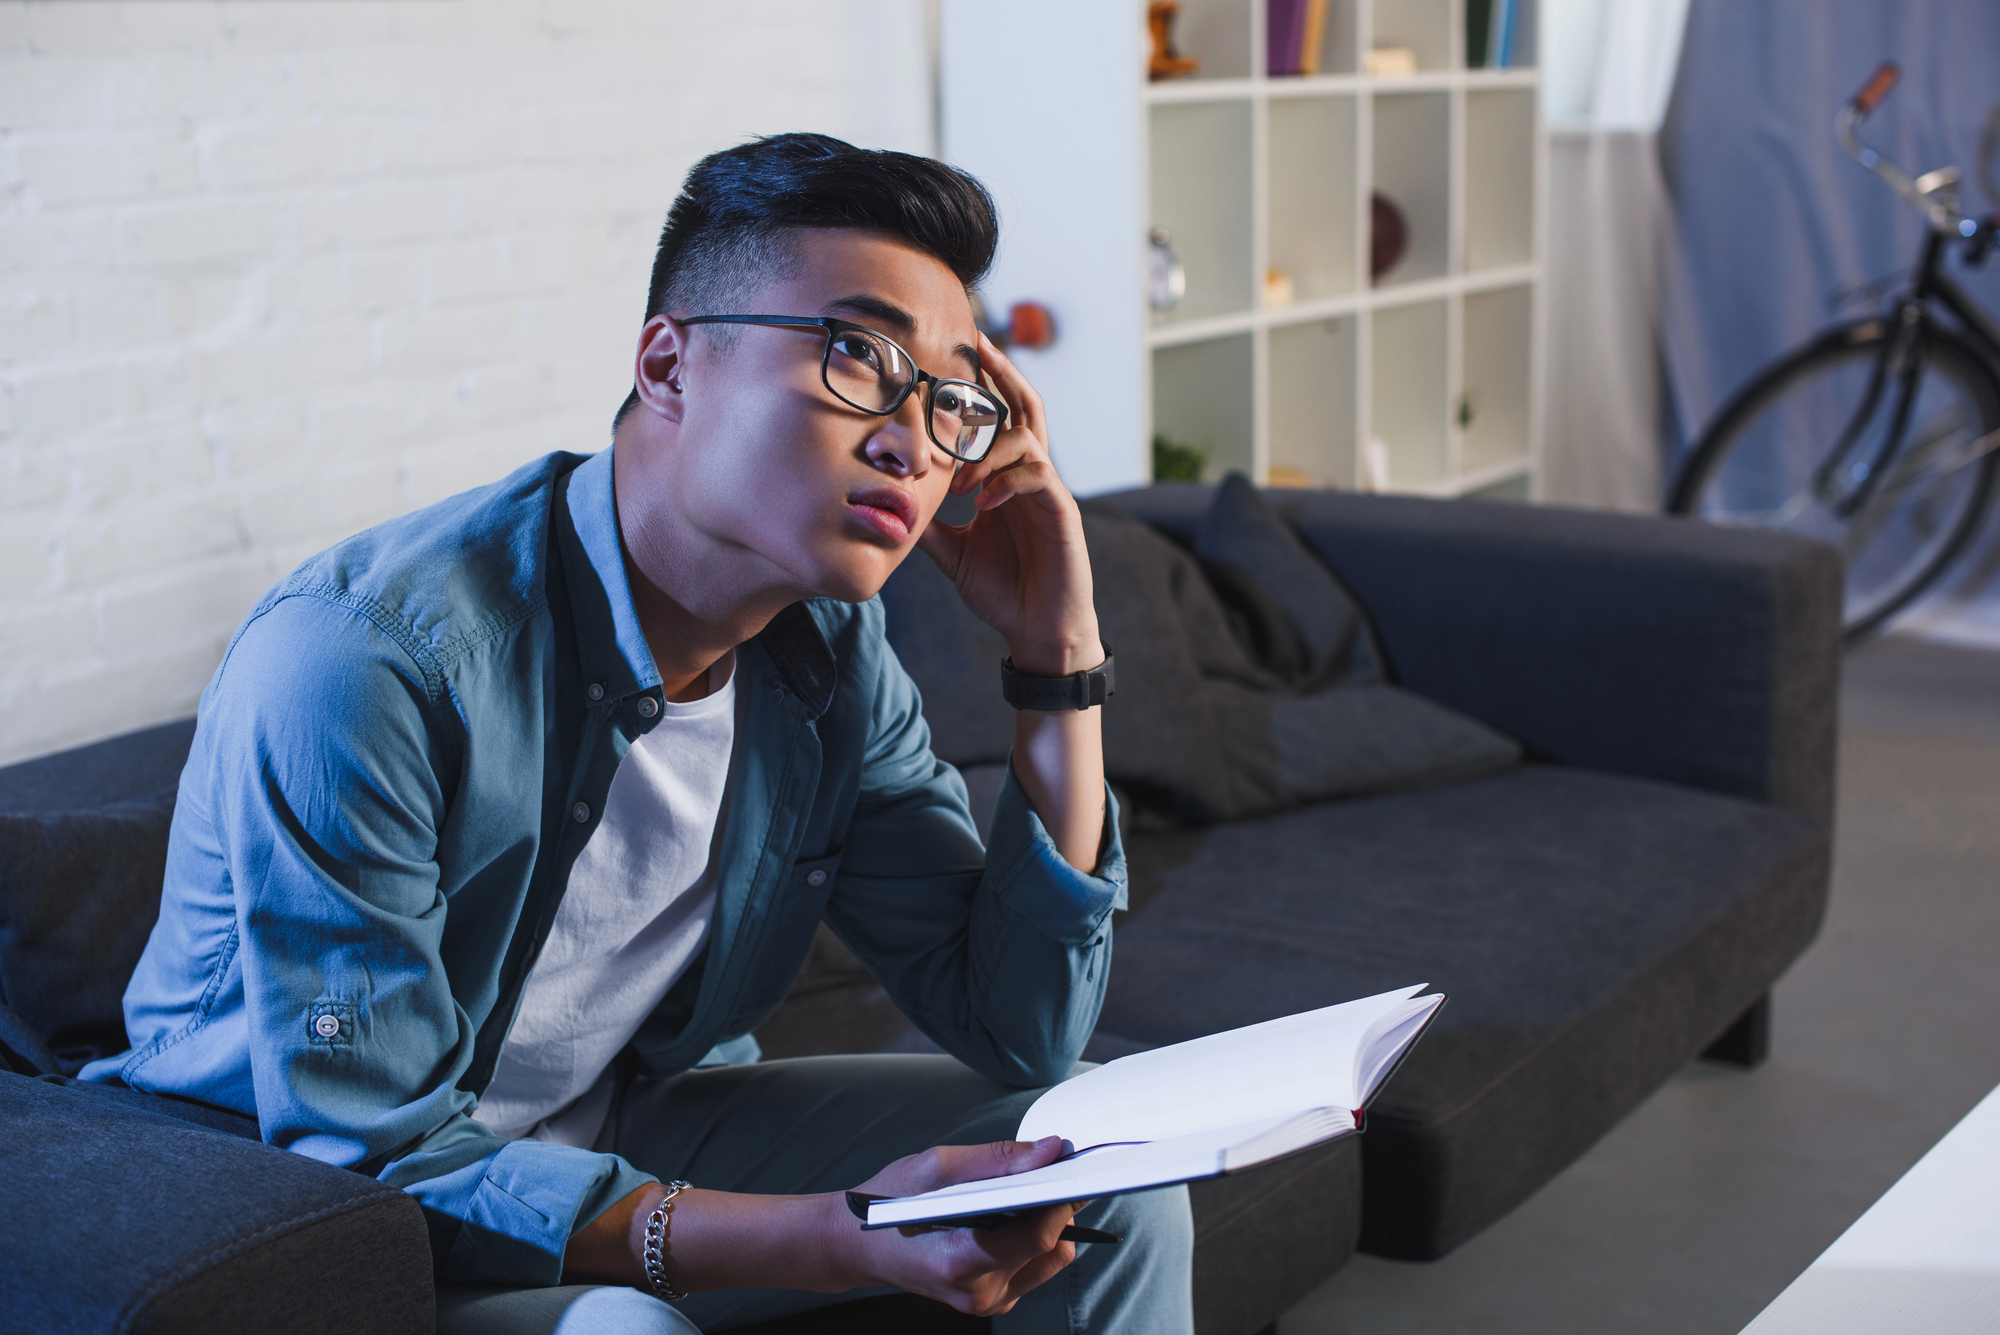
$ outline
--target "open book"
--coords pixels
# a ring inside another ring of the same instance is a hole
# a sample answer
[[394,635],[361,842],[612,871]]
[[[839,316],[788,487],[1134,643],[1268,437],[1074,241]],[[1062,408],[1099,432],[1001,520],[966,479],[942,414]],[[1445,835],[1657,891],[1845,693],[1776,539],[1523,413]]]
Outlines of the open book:
[[872,1199],[850,1195],[858,1210],[865,1200],[868,1229],[913,1224],[991,1224],[993,1215],[1201,1179],[1253,1166],[1360,1129],[1365,1108],[1446,999],[1441,994],[1418,996],[1420,985],[1119,1058],[1048,1090],[1028,1109],[1016,1138],[1030,1141],[1057,1134],[1077,1148],[1054,1164],[1012,1176],[961,1183],[916,1196]]

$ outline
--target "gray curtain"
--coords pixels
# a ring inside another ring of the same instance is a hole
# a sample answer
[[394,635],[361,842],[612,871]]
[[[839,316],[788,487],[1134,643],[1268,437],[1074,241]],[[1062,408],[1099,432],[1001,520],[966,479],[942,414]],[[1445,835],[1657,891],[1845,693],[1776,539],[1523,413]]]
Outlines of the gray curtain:
[[[1979,213],[2000,207],[1979,182],[1982,145],[2000,112],[2000,3],[1983,0],[1692,0],[1677,79],[1660,143],[1661,166],[1674,211],[1663,295],[1663,340],[1675,459],[1728,396],[1763,366],[1837,318],[1867,314],[1866,301],[1839,305],[1834,294],[1893,276],[1916,260],[1924,223],[1880,181],[1845,157],[1832,136],[1833,115],[1885,57],[1900,63],[1904,81],[1866,126],[1865,137],[1914,173],[1953,163],[1966,169],[1965,207]],[[2000,525],[1989,524],[1987,539],[1951,586],[1910,613],[1903,628],[2000,645]],[[2000,258],[1982,272],[1959,275],[1976,297],[2000,313]]]

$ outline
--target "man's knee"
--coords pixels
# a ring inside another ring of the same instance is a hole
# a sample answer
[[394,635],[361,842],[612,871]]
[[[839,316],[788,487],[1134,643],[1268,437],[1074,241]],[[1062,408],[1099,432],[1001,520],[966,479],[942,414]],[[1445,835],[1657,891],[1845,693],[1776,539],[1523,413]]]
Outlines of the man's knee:
[[1162,1257],[1191,1257],[1194,1234],[1188,1190],[1184,1184],[1141,1192],[1129,1193],[1096,1201],[1078,1215],[1079,1222],[1108,1231],[1127,1239],[1123,1246],[1136,1242],[1149,1252]]

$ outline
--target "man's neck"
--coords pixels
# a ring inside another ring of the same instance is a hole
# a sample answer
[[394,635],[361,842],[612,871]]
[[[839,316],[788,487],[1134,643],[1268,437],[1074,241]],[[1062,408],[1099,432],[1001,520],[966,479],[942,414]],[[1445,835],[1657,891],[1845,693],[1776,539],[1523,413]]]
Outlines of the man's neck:
[[710,669],[733,649],[759,632],[779,608],[764,614],[742,612],[721,622],[702,617],[650,580],[628,551],[625,558],[626,573],[638,619],[662,682],[664,695],[670,701],[685,703],[704,698],[709,692]]
[[[668,700],[687,703],[708,694],[708,669],[732,650],[757,634],[782,610],[805,594],[773,576],[778,573],[746,552],[733,550],[684,524],[675,524],[672,507],[638,507],[623,493],[624,474],[614,467],[614,488],[626,574],[637,616]],[[653,442],[628,441],[629,432],[622,427],[615,439],[619,449],[643,449]]]

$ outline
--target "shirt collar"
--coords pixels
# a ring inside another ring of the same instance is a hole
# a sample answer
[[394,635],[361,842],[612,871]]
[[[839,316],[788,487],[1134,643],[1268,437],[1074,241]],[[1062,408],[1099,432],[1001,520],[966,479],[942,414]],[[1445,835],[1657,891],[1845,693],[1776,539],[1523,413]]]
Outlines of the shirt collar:
[[[642,630],[628,581],[613,484],[614,452],[608,448],[577,466],[569,476],[566,501],[569,521],[564,553],[572,604],[574,608],[585,683],[601,683],[610,699],[660,687],[661,679]],[[578,579],[573,565],[579,556],[594,578]]]

